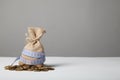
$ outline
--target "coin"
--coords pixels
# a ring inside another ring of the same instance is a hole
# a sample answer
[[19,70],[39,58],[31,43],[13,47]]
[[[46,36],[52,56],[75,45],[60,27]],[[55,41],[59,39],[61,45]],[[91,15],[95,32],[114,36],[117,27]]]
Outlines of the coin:
[[7,70],[11,69],[10,68],[10,66],[5,66],[4,68]]
[[54,70],[54,68],[50,67],[47,68],[50,70]]
[[44,71],[54,70],[55,69],[49,66],[44,65],[42,66],[30,65],[24,64],[26,65],[12,65],[14,66],[9,65],[4,67],[7,71],[8,70],[14,71],[12,70],[19,71],[33,71],[37,72]]
[[48,69],[46,68],[44,68],[43,71],[48,71]]
[[22,66],[24,70],[25,70],[29,69],[29,65],[24,65]]
[[29,69],[26,71],[33,71],[33,69]]
[[14,69],[17,71],[22,71],[22,69],[18,68]]
[[22,66],[18,67],[22,70],[24,69]]

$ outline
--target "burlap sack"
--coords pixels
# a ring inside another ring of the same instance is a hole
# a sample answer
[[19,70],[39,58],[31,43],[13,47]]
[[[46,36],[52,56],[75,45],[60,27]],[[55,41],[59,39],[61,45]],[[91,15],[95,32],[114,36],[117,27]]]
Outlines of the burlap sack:
[[[28,27],[28,34],[26,36],[26,44],[24,48],[26,50],[33,52],[39,52],[44,53],[44,48],[40,41],[41,38],[46,31],[42,28],[38,27]],[[23,54],[21,54],[21,57],[27,60],[37,60],[38,58],[31,57]],[[19,64],[22,65],[23,64],[27,64],[25,62],[19,61]],[[39,65],[38,63],[37,65]],[[40,65],[41,65],[41,64],[40,63]]]

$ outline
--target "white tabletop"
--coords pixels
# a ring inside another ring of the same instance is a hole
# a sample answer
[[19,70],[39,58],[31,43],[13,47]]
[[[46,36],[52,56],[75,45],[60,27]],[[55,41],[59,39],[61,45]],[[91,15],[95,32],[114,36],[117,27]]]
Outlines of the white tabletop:
[[56,69],[54,71],[42,72],[23,71],[12,71],[4,70],[4,66],[8,65],[13,62],[15,58],[9,57],[0,57],[0,80],[120,80],[120,57],[99,57],[95,58],[91,57],[47,57],[46,63],[44,64],[51,65]]

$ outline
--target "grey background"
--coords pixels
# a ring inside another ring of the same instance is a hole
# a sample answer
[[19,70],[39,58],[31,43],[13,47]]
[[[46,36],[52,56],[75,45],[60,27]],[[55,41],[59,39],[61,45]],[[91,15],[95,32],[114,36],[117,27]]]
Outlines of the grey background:
[[109,57],[120,56],[120,0],[0,0],[0,56],[19,56],[25,44],[25,32],[27,31],[27,27],[30,26],[44,26],[47,32],[42,39],[42,42],[45,48],[46,55],[49,56],[62,56],[93,57]]

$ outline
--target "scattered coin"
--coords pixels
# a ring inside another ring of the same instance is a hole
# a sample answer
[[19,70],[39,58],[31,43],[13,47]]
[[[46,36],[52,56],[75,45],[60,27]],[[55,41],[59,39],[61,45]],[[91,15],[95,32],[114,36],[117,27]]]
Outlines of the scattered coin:
[[54,70],[54,68],[50,67],[48,67],[48,70]]
[[46,68],[44,68],[43,71],[48,71],[48,69]]
[[10,65],[3,67],[7,70],[14,71],[12,70],[17,71],[33,71],[37,72],[44,71],[54,70],[55,69],[49,66],[44,65],[42,66],[28,65],[15,65],[11,66],[13,65]]

